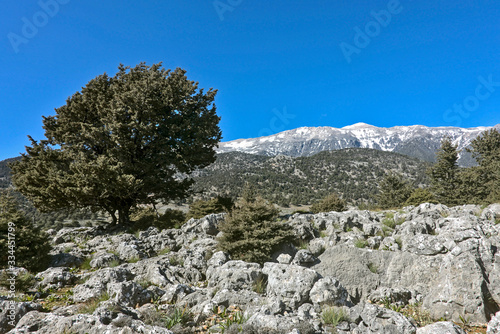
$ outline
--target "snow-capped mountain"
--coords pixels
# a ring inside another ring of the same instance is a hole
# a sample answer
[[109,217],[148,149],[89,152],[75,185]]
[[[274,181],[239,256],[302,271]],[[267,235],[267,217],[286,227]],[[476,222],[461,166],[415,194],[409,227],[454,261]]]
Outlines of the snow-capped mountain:
[[[241,139],[220,143],[217,152],[220,153],[234,151],[239,151],[252,154],[271,156],[277,155],[300,156],[309,156],[325,150],[335,150],[354,147],[363,148],[369,148],[400,153],[429,161],[435,161],[435,153],[439,148],[443,137],[449,136],[460,151],[469,146],[471,141],[484,131],[491,129],[492,127],[463,128],[455,127],[428,127],[420,125],[408,126],[397,126],[389,128],[378,127],[363,123],[358,123],[343,128],[323,127],[303,127],[268,136],[248,139]],[[463,165],[473,165],[473,160],[467,152],[461,151],[459,163]],[[500,130],[500,124],[493,127]]]

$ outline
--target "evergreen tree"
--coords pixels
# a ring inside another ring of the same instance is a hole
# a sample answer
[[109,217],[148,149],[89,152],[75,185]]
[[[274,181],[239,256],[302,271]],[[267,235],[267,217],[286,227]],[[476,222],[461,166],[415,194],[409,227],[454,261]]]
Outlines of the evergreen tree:
[[[217,115],[213,103],[217,91],[210,89],[206,92],[198,88],[198,83],[188,80],[183,69],[164,70],[160,64],[149,66],[142,63],[133,68],[120,65],[118,73],[113,77],[103,74],[90,81],[81,91],[68,98],[66,105],[56,109],[56,115],[43,118],[46,139],[38,142],[30,138],[31,145],[20,161],[12,164],[13,181],[18,190],[33,202],[36,207],[44,212],[69,207],[88,207],[95,211],[107,211],[115,222],[127,224],[129,220],[130,210],[139,204],[154,204],[159,201],[165,202],[186,196],[192,183],[188,175],[196,169],[204,167],[215,161],[215,147],[221,138]],[[181,174],[187,177],[178,178]]]
[[[40,271],[45,269],[49,260],[49,252],[51,248],[47,234],[46,234],[32,224],[18,208],[15,199],[3,191],[0,195],[0,267],[6,267],[12,264],[19,267],[23,267],[32,271]],[[14,261],[15,263],[8,261]]]
[[456,205],[461,202],[459,193],[460,183],[457,160],[458,160],[458,155],[457,146],[452,144],[451,139],[452,138],[446,137],[442,140],[440,148],[436,154],[437,158],[437,162],[431,167],[427,171],[431,181],[431,189],[439,203],[447,205]]
[[263,263],[270,260],[272,254],[281,244],[293,241],[293,234],[289,225],[277,222],[279,210],[261,198],[250,192],[246,192],[241,200],[236,206],[231,213],[227,215],[225,221],[221,224],[220,229],[223,234],[218,240],[220,250],[228,252],[235,259],[251,262]]
[[484,193],[478,195],[478,197],[484,197],[483,199],[488,202],[495,202],[500,201],[500,132],[496,129],[492,129],[483,133],[471,142],[471,149],[467,150],[472,153],[479,165],[479,167],[471,171],[474,175],[474,182],[478,182],[478,185],[485,187]]
[[402,176],[391,172],[389,172],[379,184],[379,192],[377,196],[376,195],[376,200],[379,206],[384,209],[394,208],[402,206],[405,202],[410,196],[412,192],[412,187],[408,182],[404,181]]

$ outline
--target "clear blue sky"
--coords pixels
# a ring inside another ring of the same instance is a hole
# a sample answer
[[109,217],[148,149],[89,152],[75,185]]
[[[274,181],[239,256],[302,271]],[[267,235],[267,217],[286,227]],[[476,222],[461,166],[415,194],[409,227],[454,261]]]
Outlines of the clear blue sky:
[[[0,73],[0,160],[19,155],[28,143],[27,135],[43,139],[42,115],[51,115],[67,98],[96,76],[105,72],[113,76],[119,64],[132,65],[145,61],[150,64],[162,61],[166,68],[182,67],[188,71],[187,76],[206,88],[213,87],[220,90],[216,99],[224,141],[257,136],[305,126],[327,126],[340,127],[360,122],[386,127],[419,124],[430,126],[490,126],[500,123],[500,1],[423,0],[379,1],[283,0],[263,1],[251,0],[131,1],[22,0],[3,2],[0,23],[2,69]],[[461,111],[452,106],[465,104],[468,108]]]

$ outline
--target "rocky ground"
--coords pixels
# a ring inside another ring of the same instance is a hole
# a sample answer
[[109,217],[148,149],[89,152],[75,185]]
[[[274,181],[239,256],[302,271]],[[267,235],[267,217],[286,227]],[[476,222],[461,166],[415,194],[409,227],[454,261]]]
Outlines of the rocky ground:
[[[236,333],[418,333],[500,333],[500,205],[448,207],[441,205],[422,204],[397,211],[376,212],[353,210],[340,213],[298,214],[286,218],[283,223],[294,227],[300,246],[289,246],[273,256],[274,261],[262,265],[233,260],[226,253],[216,251],[218,225],[224,218],[223,214],[188,221],[182,228],[159,231],[153,228],[134,234],[111,232],[100,227],[64,229],[50,232],[54,246],[51,268],[36,275],[36,289],[20,297],[13,303],[5,298],[1,299],[0,333],[202,333],[213,332]],[[19,278],[26,276],[20,267]]]

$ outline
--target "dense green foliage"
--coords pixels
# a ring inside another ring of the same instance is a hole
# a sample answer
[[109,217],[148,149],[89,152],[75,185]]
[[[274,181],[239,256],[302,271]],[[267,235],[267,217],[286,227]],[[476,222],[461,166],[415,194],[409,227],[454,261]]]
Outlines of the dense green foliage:
[[[56,109],[56,116],[43,117],[46,140],[37,142],[30,137],[31,145],[19,161],[11,165],[14,186],[40,210],[49,211],[70,207],[81,208],[89,207],[94,211],[105,211],[112,217],[114,222],[128,223],[131,209],[140,204],[154,204],[160,201],[166,202],[186,196],[193,181],[187,176],[196,169],[205,167],[215,160],[214,148],[222,137],[213,103],[217,91],[198,89],[198,83],[188,80],[183,69],[164,70],[159,63],[149,67],[142,63],[133,68],[120,65],[118,73],[113,77],[103,74],[90,81],[81,91],[68,98],[66,105]],[[178,178],[180,172],[187,177]]]
[[438,202],[447,205],[455,205],[461,202],[459,196],[460,181],[459,177],[458,156],[457,146],[452,144],[451,138],[446,137],[442,140],[441,147],[436,154],[437,158],[437,162],[432,167],[428,169],[428,174],[431,180],[431,190],[435,196]]
[[185,222],[186,218],[186,214],[179,210],[167,209],[164,214],[160,215],[154,208],[148,207],[140,207],[134,209],[131,214],[131,219],[132,225],[131,230],[136,231],[140,231],[148,229],[150,227],[155,227],[160,230],[174,228],[178,228]]
[[485,132],[471,142],[471,148],[468,152],[472,152],[473,156],[477,161],[479,165],[478,167],[472,170],[473,178],[468,182],[473,183],[479,179],[483,182],[484,189],[478,189],[476,196],[480,198],[483,197],[486,202],[493,202],[500,201],[500,133],[497,129],[492,129]]
[[434,196],[432,192],[431,192],[427,189],[419,188],[417,188],[412,191],[410,195],[404,204],[405,205],[407,206],[412,205],[417,206],[423,203],[432,203],[436,204],[438,203]]
[[[45,269],[49,260],[49,252],[51,248],[48,237],[44,232],[37,228],[27,219],[22,211],[18,209],[14,198],[3,191],[0,195],[0,267],[5,268],[11,264],[15,266],[22,267],[32,271],[40,271]],[[16,263],[8,262],[12,260]]]
[[340,212],[344,211],[347,209],[346,204],[346,202],[337,195],[335,194],[331,194],[322,200],[316,203],[311,206],[311,211],[314,213],[325,212],[329,212],[333,211]]
[[200,200],[196,201],[190,205],[188,214],[187,215],[187,219],[193,218],[198,219],[210,214],[228,212],[234,207],[234,203],[233,199],[229,197],[224,197],[218,196],[209,200]]
[[309,205],[321,200],[332,193],[336,193],[348,202],[369,201],[378,191],[378,183],[385,175],[387,170],[392,170],[402,175],[416,185],[424,186],[428,183],[425,171],[430,164],[399,154],[369,149],[358,149],[352,148],[335,151],[325,151],[309,157],[299,157],[295,158],[286,156],[267,157],[236,152],[218,154],[216,162],[196,174],[193,189],[198,193],[202,193],[209,198],[219,195],[226,194],[234,198],[239,197],[246,183],[254,184],[259,190],[262,197],[285,208],[290,205]]
[[220,225],[220,229],[223,234],[218,240],[218,246],[220,250],[227,252],[235,259],[251,262],[263,263],[270,260],[271,255],[280,245],[293,241],[293,233],[290,226],[284,224],[277,221],[279,210],[260,197],[256,197],[245,192],[244,196],[232,211],[226,217],[225,221]]
[[402,176],[394,173],[390,172],[383,178],[379,185],[379,192],[376,198],[379,207],[385,209],[400,207],[405,203],[410,196],[412,192],[412,186],[408,182],[404,180]]

